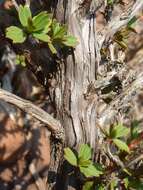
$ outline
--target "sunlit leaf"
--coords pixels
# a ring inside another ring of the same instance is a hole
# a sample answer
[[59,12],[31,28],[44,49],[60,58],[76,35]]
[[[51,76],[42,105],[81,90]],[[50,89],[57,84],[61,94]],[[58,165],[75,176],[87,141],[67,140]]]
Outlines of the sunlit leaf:
[[44,29],[42,32],[43,33],[47,34],[51,29],[52,19],[49,19],[49,20]]
[[51,42],[50,39],[50,37],[46,34],[42,33],[38,34],[40,33],[34,33],[32,34],[33,36],[34,37],[41,41],[46,42]]
[[27,5],[24,6],[20,5],[19,8],[18,12],[19,18],[20,21],[23,26],[26,27],[28,26],[28,19],[31,19],[32,17],[30,9]]
[[24,67],[26,66],[25,60],[25,56],[21,55],[16,55],[16,59],[15,63],[18,65],[20,65]]
[[76,156],[70,148],[65,148],[64,151],[64,157],[71,165],[76,166],[77,166],[77,160]]
[[130,131],[130,129],[126,127],[121,124],[117,124],[119,125],[115,125],[112,129],[110,135],[112,138],[117,138],[124,137],[128,135]]
[[62,39],[64,36],[67,30],[65,26],[61,26],[60,24],[55,21],[52,23],[52,28],[53,32],[52,36],[54,40],[57,39]]
[[129,179],[128,178],[124,178],[123,181],[125,188],[128,189],[129,183]]
[[113,5],[113,0],[107,0],[107,4],[109,5]]
[[129,149],[128,145],[124,142],[118,139],[113,139],[114,144],[120,149],[120,150],[125,151],[129,153],[130,152]]
[[91,156],[92,152],[90,147],[86,144],[82,144],[79,149],[78,157],[79,159],[82,158],[82,160],[87,160],[91,159]]
[[85,160],[79,159],[78,161],[78,165],[81,166],[86,167],[92,164],[92,161],[90,160]]
[[98,177],[103,173],[100,169],[99,171],[98,168],[97,168],[93,165],[89,165],[88,167],[84,167],[80,166],[80,170],[82,174],[83,173],[86,177],[94,177],[92,176]]
[[68,35],[64,37],[62,43],[65,45],[70,47],[74,47],[78,44],[77,39],[77,38],[73,36]]
[[49,18],[50,20],[49,16],[46,11],[42,11],[44,12],[41,12],[37,15],[33,17],[32,22],[33,20],[33,26],[35,27],[34,31],[39,31],[44,30],[46,26],[49,22]]
[[6,37],[14,41],[12,42],[14,43],[23,43],[26,39],[26,35],[23,31],[23,30],[15,26],[11,26],[7,28],[6,31]]
[[116,187],[118,183],[117,179],[113,179],[112,181],[111,179],[110,186],[110,190],[115,190]]

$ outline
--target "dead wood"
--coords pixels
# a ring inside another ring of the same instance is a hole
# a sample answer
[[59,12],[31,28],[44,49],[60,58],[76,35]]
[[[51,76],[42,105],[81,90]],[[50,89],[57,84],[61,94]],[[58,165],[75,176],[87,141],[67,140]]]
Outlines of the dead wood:
[[16,106],[21,109],[25,112],[33,116],[33,117],[46,124],[48,129],[55,134],[59,134],[58,138],[62,138],[64,136],[62,136],[63,134],[61,125],[59,121],[55,119],[49,114],[40,108],[39,108],[30,102],[19,97],[11,93],[4,90],[0,89],[0,99],[5,101]]

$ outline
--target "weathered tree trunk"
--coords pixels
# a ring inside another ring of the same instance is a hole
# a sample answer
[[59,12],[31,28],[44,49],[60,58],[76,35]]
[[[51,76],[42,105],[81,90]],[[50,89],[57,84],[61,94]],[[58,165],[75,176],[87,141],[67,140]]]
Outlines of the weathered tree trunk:
[[[79,43],[75,49],[60,65],[56,80],[57,80],[57,85],[55,89],[55,99],[57,115],[61,123],[65,130],[65,146],[67,146],[78,149],[79,145],[83,143],[89,143],[94,150],[97,150],[98,144],[99,131],[96,126],[97,116],[96,108],[98,99],[97,95],[92,91],[92,85],[97,78],[97,64],[98,62],[96,48],[97,45],[96,30],[95,13],[90,10],[91,1],[81,3],[83,2],[72,0],[68,1],[58,1],[56,9],[56,17],[62,21],[67,22],[69,29],[69,33],[77,37]],[[65,186],[56,186],[57,189],[67,189],[68,181],[66,174],[60,173],[63,177],[65,184],[60,179],[60,183]],[[60,163],[56,163],[51,159],[53,163],[51,163],[51,169],[53,170],[52,165],[55,169],[55,165]],[[59,158],[57,154],[57,159],[61,158],[62,153]],[[87,10],[88,14],[85,14]]]
[[[58,78],[58,86],[55,91],[56,95],[55,101],[57,106],[58,114],[61,120],[62,115],[62,122],[65,129],[66,137],[66,145],[73,147],[75,147],[82,143],[88,142],[92,147],[95,147],[97,134],[98,132],[95,127],[96,125],[96,106],[97,96],[94,94],[88,97],[88,90],[90,85],[95,82],[97,75],[97,68],[96,49],[95,24],[94,26],[95,20],[92,14],[88,14],[89,18],[85,14],[82,18],[80,14],[79,2],[73,1],[69,1],[66,8],[67,14],[66,22],[67,22],[69,27],[69,31],[72,35],[76,36],[79,42],[78,46],[76,48],[66,60],[60,65],[60,69]],[[61,3],[60,1],[58,6],[59,8]],[[84,9],[82,6],[82,12]]]
[[[71,34],[77,37],[79,43],[72,53],[60,63],[58,71],[56,74],[56,79],[57,83],[56,86],[50,88],[51,96],[54,94],[53,100],[56,106],[57,117],[60,121],[65,131],[65,146],[68,146],[77,149],[81,143],[89,143],[95,153],[98,151],[99,142],[102,142],[102,134],[98,127],[98,119],[100,119],[102,124],[106,121],[103,113],[103,120],[100,118],[99,109],[100,102],[102,105],[102,100],[99,95],[96,86],[100,80],[103,82],[103,89],[106,85],[106,82],[113,81],[113,83],[119,81],[120,74],[123,70],[118,70],[119,73],[115,72],[117,77],[114,78],[114,72],[108,76],[103,65],[105,64],[101,59],[100,51],[104,42],[108,43],[110,38],[123,26],[131,19],[142,6],[143,3],[139,2],[133,7],[135,10],[128,13],[128,17],[120,21],[121,14],[119,15],[101,31],[97,33],[96,11],[106,2],[102,1],[87,0],[83,1],[75,0],[60,0],[55,3],[56,6],[53,11],[57,19],[67,24]],[[56,151],[58,147],[57,155],[52,155],[50,171],[58,172],[54,182],[56,190],[65,189],[78,189],[77,184],[71,185],[71,182],[68,177],[68,171],[65,172],[62,165],[63,149],[55,141],[56,147]],[[112,113],[109,108],[106,117],[110,119]],[[112,45],[111,47],[111,57],[110,61],[114,62],[112,55]],[[120,88],[120,84],[115,84],[114,88]],[[49,185],[49,189],[52,189],[53,185]],[[113,115],[118,114],[117,110]],[[49,172],[50,179],[52,178],[50,174],[53,174]],[[55,150],[54,145],[53,147],[53,153]],[[103,107],[106,106],[103,102]],[[102,89],[102,82],[100,86]],[[102,79],[106,76],[105,80]],[[125,68],[123,64],[122,68]]]
[[[59,21],[68,25],[69,32],[77,38],[79,42],[75,49],[70,49],[70,55],[66,55],[60,54],[54,57],[50,57],[48,51],[45,47],[40,48],[23,46],[25,48],[31,51],[26,51],[27,61],[29,57],[28,66],[35,74],[39,80],[47,89],[50,94],[51,105],[53,106],[55,111],[53,115],[60,121],[60,124],[54,120],[48,115],[46,120],[42,118],[47,116],[42,110],[37,109],[33,110],[29,110],[28,103],[24,101],[26,104],[20,104],[21,99],[17,99],[20,108],[26,107],[24,110],[39,119],[36,114],[37,112],[43,113],[40,117],[41,121],[45,122],[49,125],[49,129],[54,133],[57,129],[58,124],[58,132],[61,124],[65,133],[65,139],[61,138],[59,140],[58,136],[51,136],[51,161],[49,169],[48,189],[64,190],[71,189],[79,189],[80,184],[75,178],[68,175],[70,168],[65,162],[63,164],[63,148],[67,146],[78,150],[80,144],[87,143],[93,148],[93,159],[98,158],[98,156],[102,151],[100,146],[103,142],[102,127],[112,124],[120,119],[120,115],[124,116],[125,105],[131,100],[134,94],[143,85],[143,74],[142,72],[138,75],[136,71],[133,72],[126,67],[124,61],[124,52],[120,51],[113,40],[114,34],[127,24],[143,7],[143,1],[138,0],[132,1],[129,7],[124,10],[120,9],[112,15],[110,9],[106,10],[107,6],[107,2],[102,0],[57,0],[50,2],[47,0],[47,4],[49,10],[51,9],[55,16]],[[100,7],[105,13],[104,17],[99,11]],[[60,56],[58,64],[53,58]],[[9,99],[9,103],[14,103],[13,99]],[[50,118],[52,122],[48,122]],[[51,126],[53,122],[55,126]],[[97,17],[100,15],[102,18]],[[38,74],[39,68],[41,69]],[[14,98],[18,97],[12,96]]]

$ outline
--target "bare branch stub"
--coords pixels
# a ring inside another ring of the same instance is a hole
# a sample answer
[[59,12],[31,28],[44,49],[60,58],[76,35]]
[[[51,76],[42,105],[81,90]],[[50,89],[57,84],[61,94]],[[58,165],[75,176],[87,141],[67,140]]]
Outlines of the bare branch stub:
[[19,97],[11,93],[4,90],[0,89],[0,99],[9,103],[15,106],[16,106],[25,112],[31,115],[38,120],[46,124],[49,131],[50,131],[59,139],[63,139],[63,128],[61,126],[60,122],[54,118],[49,114],[40,108],[30,102]]

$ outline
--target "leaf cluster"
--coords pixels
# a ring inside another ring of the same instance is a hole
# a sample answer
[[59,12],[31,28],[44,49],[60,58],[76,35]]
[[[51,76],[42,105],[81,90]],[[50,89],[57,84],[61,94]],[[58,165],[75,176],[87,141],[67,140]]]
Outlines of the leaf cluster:
[[110,139],[112,143],[114,143],[119,150],[128,152],[128,153],[130,152],[127,143],[125,143],[122,139],[122,138],[127,136],[129,134],[130,130],[130,129],[119,123],[119,124],[113,126],[109,126],[111,127],[107,130],[106,129],[106,134],[109,139]]
[[90,147],[86,144],[82,144],[80,147],[79,151],[77,155],[69,148],[65,148],[64,151],[64,158],[72,165],[79,168],[80,172],[86,177],[98,177],[103,173],[102,168],[101,168],[97,165],[93,163],[91,159],[92,155],[92,151]]
[[[126,164],[122,167],[119,166],[115,164],[111,161],[110,165],[106,167],[98,163],[93,163],[92,159],[92,151],[90,147],[86,144],[82,144],[80,147],[78,152],[74,152],[69,148],[65,148],[64,151],[64,157],[68,162],[69,163],[82,174],[85,178],[82,188],[82,190],[104,190],[108,189],[111,190],[115,190],[121,187],[123,187],[123,189],[130,190],[141,190],[143,187],[143,182],[142,178],[136,176],[135,172]],[[130,163],[130,159],[132,152],[128,144],[133,142],[135,140],[140,139],[141,136],[142,138],[142,134],[140,130],[139,123],[138,121],[134,121],[129,129],[128,127],[127,127],[120,123],[111,126],[107,129],[102,131],[106,137],[106,141],[105,142],[117,147],[117,149],[116,156],[121,160],[126,162],[124,163]]]
[[[98,177],[103,174],[103,169],[100,164],[94,163],[93,163],[91,159],[92,157],[92,151],[90,147],[86,144],[82,144],[79,149],[79,153],[78,151],[77,155],[69,148],[65,148],[64,151],[64,157],[70,164],[79,169],[80,173],[87,178],[94,177]],[[84,186],[83,185],[83,190],[93,189],[94,182],[92,181],[89,182],[86,182]]]
[[61,47],[66,46],[71,47],[75,47],[77,43],[77,39],[73,36],[67,34],[67,27],[59,23],[54,19],[52,19],[50,14],[49,14],[45,11],[43,11],[33,17],[30,8],[26,5],[24,6],[20,5],[18,11],[18,16],[20,24],[20,26],[11,26],[6,29],[6,37],[10,39],[15,43],[24,43],[28,37],[29,36],[33,37],[35,39],[39,42],[43,42],[47,43],[49,48],[53,54],[57,54],[57,47]]

